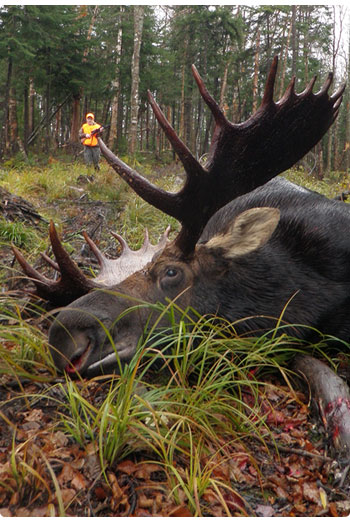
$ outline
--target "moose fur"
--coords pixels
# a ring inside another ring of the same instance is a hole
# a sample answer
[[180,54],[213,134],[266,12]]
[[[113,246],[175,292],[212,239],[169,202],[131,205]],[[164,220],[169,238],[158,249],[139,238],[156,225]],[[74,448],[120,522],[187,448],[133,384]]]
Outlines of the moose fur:
[[[165,248],[153,261],[118,285],[107,290],[96,290],[74,302],[59,314],[50,331],[50,342],[57,367],[72,372],[91,374],[112,371],[117,365],[115,348],[122,363],[128,362],[135,353],[138,341],[149,319],[150,311],[146,306],[122,316],[125,309],[139,301],[160,302],[174,299],[182,309],[189,305],[202,314],[216,314],[234,323],[237,333],[252,332],[260,334],[274,328],[282,315],[282,324],[291,325],[285,330],[296,338],[314,338],[318,331],[350,341],[350,267],[348,261],[350,245],[345,234],[350,226],[350,209],[346,203],[330,200],[319,194],[297,186],[279,177],[258,189],[231,202],[214,215],[205,228],[194,253],[186,258],[172,245]],[[114,342],[106,334],[106,327]]]

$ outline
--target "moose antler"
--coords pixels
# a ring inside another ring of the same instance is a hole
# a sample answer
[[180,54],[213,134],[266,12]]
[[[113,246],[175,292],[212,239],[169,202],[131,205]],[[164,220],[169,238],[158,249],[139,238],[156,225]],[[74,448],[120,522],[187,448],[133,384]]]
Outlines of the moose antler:
[[216,124],[206,165],[203,167],[180,139],[149,92],[148,97],[156,118],[183,164],[186,174],[186,180],[182,189],[175,194],[167,192],[154,185],[124,163],[109,150],[99,137],[99,142],[101,150],[107,160],[120,176],[146,201],[163,212],[176,218],[182,225],[181,231],[174,241],[185,256],[191,254],[207,222],[216,211],[233,199],[258,187],[292,166],[306,154],[323,136],[337,116],[345,86],[330,97],[328,93],[333,77],[331,72],[319,93],[313,93],[316,76],[301,94],[295,93],[295,79],[294,77],[280,101],[274,103],[273,96],[278,60],[275,56],[269,73],[261,105],[257,112],[243,123],[235,124],[228,121],[219,106],[208,92],[196,68],[192,65],[192,71],[202,97],[212,112]]
[[24,273],[35,285],[39,296],[59,306],[64,306],[93,289],[116,285],[127,277],[147,264],[157,252],[164,249],[168,241],[170,225],[155,246],[150,243],[147,228],[145,232],[145,238],[142,247],[136,251],[131,250],[124,239],[119,234],[111,233],[119,241],[122,250],[120,256],[116,259],[109,259],[102,253],[92,239],[84,232],[84,238],[97,259],[100,269],[98,275],[94,278],[87,277],[65,250],[59,238],[53,222],[51,220],[49,230],[49,236],[56,262],[45,254],[41,254],[46,262],[52,266],[61,276],[56,280],[47,278],[29,264],[21,253],[16,247],[12,245],[12,250]]

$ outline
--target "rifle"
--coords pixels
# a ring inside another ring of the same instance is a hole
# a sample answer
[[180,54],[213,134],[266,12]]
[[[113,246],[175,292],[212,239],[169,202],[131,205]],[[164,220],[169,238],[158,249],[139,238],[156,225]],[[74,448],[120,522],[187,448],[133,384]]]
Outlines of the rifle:
[[91,133],[91,136],[98,135],[104,130],[110,127],[110,124],[106,125],[101,125],[101,127],[93,130]]

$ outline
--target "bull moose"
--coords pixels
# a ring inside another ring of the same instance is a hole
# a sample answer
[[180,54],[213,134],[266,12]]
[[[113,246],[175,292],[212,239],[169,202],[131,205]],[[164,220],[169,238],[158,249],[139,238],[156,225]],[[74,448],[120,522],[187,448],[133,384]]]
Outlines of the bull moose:
[[294,77],[280,101],[275,102],[273,97],[278,61],[276,56],[272,62],[260,108],[246,121],[239,124],[231,123],[207,90],[194,65],[192,71],[201,94],[216,122],[206,165],[202,165],[179,138],[149,92],[149,101],[158,121],[182,163],[186,174],[185,183],[178,193],[169,193],[155,186],[115,156],[99,138],[101,150],[110,165],[144,200],[179,221],[182,228],[173,241],[168,240],[168,230],[157,246],[151,246],[147,238],[140,252],[131,252],[121,237],[117,236],[123,247],[123,256],[115,261],[106,259],[90,239],[85,237],[101,264],[101,273],[94,279],[87,278],[63,249],[54,226],[50,225],[50,237],[61,278],[53,282],[33,269],[15,248],[15,254],[25,272],[36,284],[38,294],[56,305],[68,305],[59,312],[50,328],[49,339],[54,361],[59,370],[88,376],[111,371],[117,367],[117,354],[122,363],[130,361],[135,353],[138,341],[150,319],[148,307],[134,307],[130,313],[123,313],[136,302],[164,303],[173,300],[183,309],[190,306],[201,314],[219,315],[229,321],[244,319],[236,324],[237,333],[266,331],[272,329],[282,314],[283,323],[290,326],[294,335],[304,339],[318,330],[350,342],[350,212],[347,203],[330,199],[276,176],[291,167],[316,145],[337,117],[345,86],[332,95],[328,94],[332,81],[331,73],[318,93],[313,92],[315,77],[301,94],[296,93]]

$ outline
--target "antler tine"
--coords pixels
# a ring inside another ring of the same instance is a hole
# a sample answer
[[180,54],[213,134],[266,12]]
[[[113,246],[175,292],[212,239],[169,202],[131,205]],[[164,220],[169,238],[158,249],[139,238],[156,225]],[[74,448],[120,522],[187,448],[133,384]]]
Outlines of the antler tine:
[[330,72],[326,80],[320,90],[320,91],[316,94],[320,96],[325,95],[327,94],[330,87],[333,81],[333,74],[334,73]]
[[150,244],[149,237],[149,233],[147,228],[145,228],[144,233],[144,241],[142,246],[140,250],[142,252],[146,251]]
[[61,242],[59,238],[53,221],[51,221],[49,228],[49,233],[52,249],[59,267],[61,275],[68,280],[74,281],[76,285],[77,284],[81,284],[85,288],[87,283],[91,290],[91,286],[87,282],[89,281],[70,256],[67,252],[63,247]]
[[126,252],[131,250],[128,245],[127,243],[122,236],[114,232],[111,232],[112,236],[116,238],[120,244],[122,249],[122,255],[125,251]]
[[302,97],[306,97],[310,95],[312,93],[313,89],[314,86],[317,79],[317,75],[315,75],[311,80],[304,90],[300,95]]
[[59,265],[54,261],[45,253],[41,253],[41,256],[45,261],[48,264],[55,270],[59,272],[60,270]]
[[166,229],[164,233],[162,235],[159,242],[160,245],[166,244],[169,240],[169,235],[171,230],[171,226],[169,225]]
[[20,265],[27,278],[31,280],[36,284],[45,287],[54,282],[44,276],[30,265],[19,250],[12,244],[11,247],[16,259]]
[[330,97],[331,100],[334,104],[334,109],[337,105],[337,109],[340,106],[345,89],[346,85],[345,83],[344,85],[340,86],[338,90]]
[[278,104],[283,104],[287,102],[287,100],[291,100],[295,95],[296,97],[295,88],[295,84],[296,78],[297,77],[293,76],[285,92],[282,97],[277,103]]
[[278,58],[279,57],[275,56],[272,63],[268,76],[262,101],[260,107],[263,108],[270,105],[274,103],[273,97],[274,95],[274,89],[277,72],[278,64]]
[[178,194],[169,193],[154,185],[134,170],[129,167],[110,151],[101,138],[98,138],[101,151],[110,165],[131,187],[140,197],[153,206],[165,213],[181,221],[180,209],[178,205]]
[[150,91],[148,91],[148,99],[157,120],[170,142],[175,151],[179,157],[184,167],[186,173],[188,177],[199,177],[204,175],[204,169],[195,158],[187,147],[178,136],[173,128],[166,118]]
[[207,105],[210,109],[214,117],[216,124],[221,125],[227,125],[228,121],[225,116],[219,105],[210,94],[207,89],[202,78],[201,77],[195,65],[192,65],[192,72],[199,89],[201,95]]
[[12,246],[12,249],[17,260],[21,266],[23,271],[26,275],[36,286],[38,296],[44,299],[48,300],[57,305],[64,305],[68,304],[79,297],[87,293],[92,289],[100,286],[92,280],[87,278],[64,249],[59,239],[53,222],[51,220],[49,231],[50,239],[53,251],[57,260],[57,263],[51,260],[46,254],[42,254],[43,258],[56,270],[60,272],[61,276],[56,280],[49,279],[41,274],[28,263],[24,257],[16,247]]
[[83,234],[85,240],[88,245],[96,258],[100,266],[102,266],[104,262],[105,257],[97,246],[95,242],[90,238],[88,234],[84,231]]

